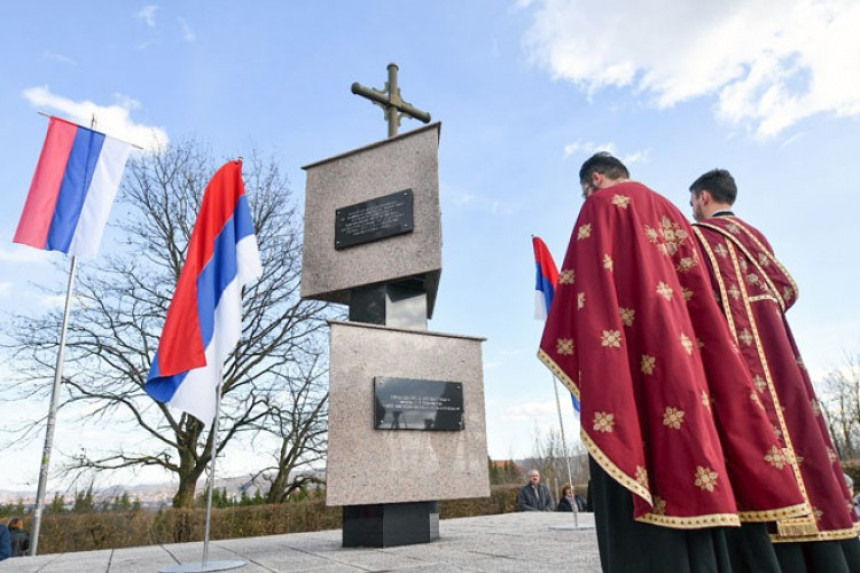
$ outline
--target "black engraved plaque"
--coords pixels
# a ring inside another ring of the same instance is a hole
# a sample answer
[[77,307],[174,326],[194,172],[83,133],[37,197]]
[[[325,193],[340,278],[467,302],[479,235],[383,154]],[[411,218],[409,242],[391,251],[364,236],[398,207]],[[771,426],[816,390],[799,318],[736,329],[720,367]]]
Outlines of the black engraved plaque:
[[338,209],[336,211],[335,246],[336,250],[371,242],[397,235],[412,232],[414,227],[413,208],[413,192],[411,188],[395,193]]
[[387,377],[374,377],[375,414],[374,427],[378,430],[458,431],[464,430],[463,383],[453,382]]

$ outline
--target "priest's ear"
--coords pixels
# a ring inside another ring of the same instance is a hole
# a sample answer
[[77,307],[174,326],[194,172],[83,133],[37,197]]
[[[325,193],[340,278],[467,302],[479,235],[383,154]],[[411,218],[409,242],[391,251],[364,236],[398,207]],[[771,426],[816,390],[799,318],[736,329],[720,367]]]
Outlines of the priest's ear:
[[697,194],[700,199],[705,206],[712,204],[714,201],[713,195],[706,189],[701,189]]

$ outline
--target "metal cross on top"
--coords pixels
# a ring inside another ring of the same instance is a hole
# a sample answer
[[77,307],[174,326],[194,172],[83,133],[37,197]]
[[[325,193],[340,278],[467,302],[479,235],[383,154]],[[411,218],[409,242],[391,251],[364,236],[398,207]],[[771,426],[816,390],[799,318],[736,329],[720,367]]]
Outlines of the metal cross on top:
[[353,83],[351,87],[352,93],[369,99],[375,104],[380,106],[384,109],[386,120],[388,124],[388,138],[397,136],[401,115],[405,114],[426,123],[432,121],[429,113],[417,109],[402,99],[397,81],[398,66],[394,63],[390,63],[387,67],[388,71],[388,82],[386,82],[384,91],[365,87],[357,82]]

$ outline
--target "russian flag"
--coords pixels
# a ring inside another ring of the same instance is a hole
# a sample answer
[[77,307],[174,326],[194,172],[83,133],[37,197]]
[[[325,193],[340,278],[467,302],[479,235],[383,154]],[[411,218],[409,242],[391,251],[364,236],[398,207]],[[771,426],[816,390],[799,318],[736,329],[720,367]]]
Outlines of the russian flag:
[[[536,263],[535,312],[535,318],[539,320],[546,320],[554,297],[558,282],[559,274],[550,252],[544,242],[539,237],[532,237]],[[581,404],[571,392],[572,405],[578,414],[581,410]]]
[[41,249],[59,251],[83,258],[93,258],[97,254],[103,233],[131,148],[130,144],[56,117],[51,117],[46,138],[17,230],[13,241]]
[[554,295],[557,286],[559,273],[550,253],[544,242],[539,237],[533,237],[533,243],[536,265],[535,308],[535,318],[539,320],[546,320]]
[[241,174],[241,161],[232,161],[223,166],[211,180],[205,191],[201,207],[189,244],[186,259],[166,319],[161,339],[146,382],[146,391],[153,398],[190,414],[205,424],[211,424],[215,416],[216,390],[221,382],[221,368],[241,337],[241,301],[242,287],[263,273],[251,214]]

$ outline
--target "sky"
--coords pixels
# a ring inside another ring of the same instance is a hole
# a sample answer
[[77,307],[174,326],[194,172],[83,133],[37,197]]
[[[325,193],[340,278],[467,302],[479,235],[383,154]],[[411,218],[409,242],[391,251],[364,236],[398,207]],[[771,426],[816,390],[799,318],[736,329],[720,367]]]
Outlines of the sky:
[[[734,211],[764,232],[800,287],[800,300],[788,315],[806,362],[816,381],[844,363],[845,352],[860,352],[859,226],[860,184],[852,170],[860,144],[860,4],[851,0],[726,0],[722,2],[663,0],[471,0],[467,2],[364,1],[274,2],[176,1],[156,4],[94,0],[85,5],[58,1],[1,3],[0,68],[0,312],[40,313],[63,302],[43,295],[34,285],[64,288],[66,257],[11,243],[48,125],[40,110],[86,124],[96,115],[98,129],[151,150],[158,144],[198,137],[225,161],[255,148],[273,155],[287,173],[300,204],[304,202],[305,165],[384,139],[387,133],[381,109],[349,92],[352,82],[382,89],[390,62],[398,63],[402,98],[442,123],[439,153],[444,267],[431,331],[486,337],[483,352],[488,449],[494,460],[530,455],[537,434],[559,424],[552,375],[535,357],[543,325],[534,319],[534,261],[530,236],[542,237],[560,264],[581,202],[577,173],[582,162],[596,150],[610,150],[627,163],[633,177],[663,194],[689,215],[689,184],[715,166],[731,170],[740,188]],[[32,442],[0,451],[0,489],[35,490],[42,436]],[[53,467],[81,441],[108,444],[120,438],[103,426],[77,426],[60,416]],[[48,403],[0,404],[0,428],[7,429],[47,412]],[[235,448],[219,464],[219,475],[241,475],[261,453]],[[561,403],[567,440],[577,441],[578,423],[564,394]],[[126,479],[149,482],[167,479],[164,474],[142,473]],[[423,126],[417,120],[403,119],[401,133]],[[0,364],[0,381],[16,368],[8,361]],[[50,488],[63,488],[63,478],[54,472]]]

